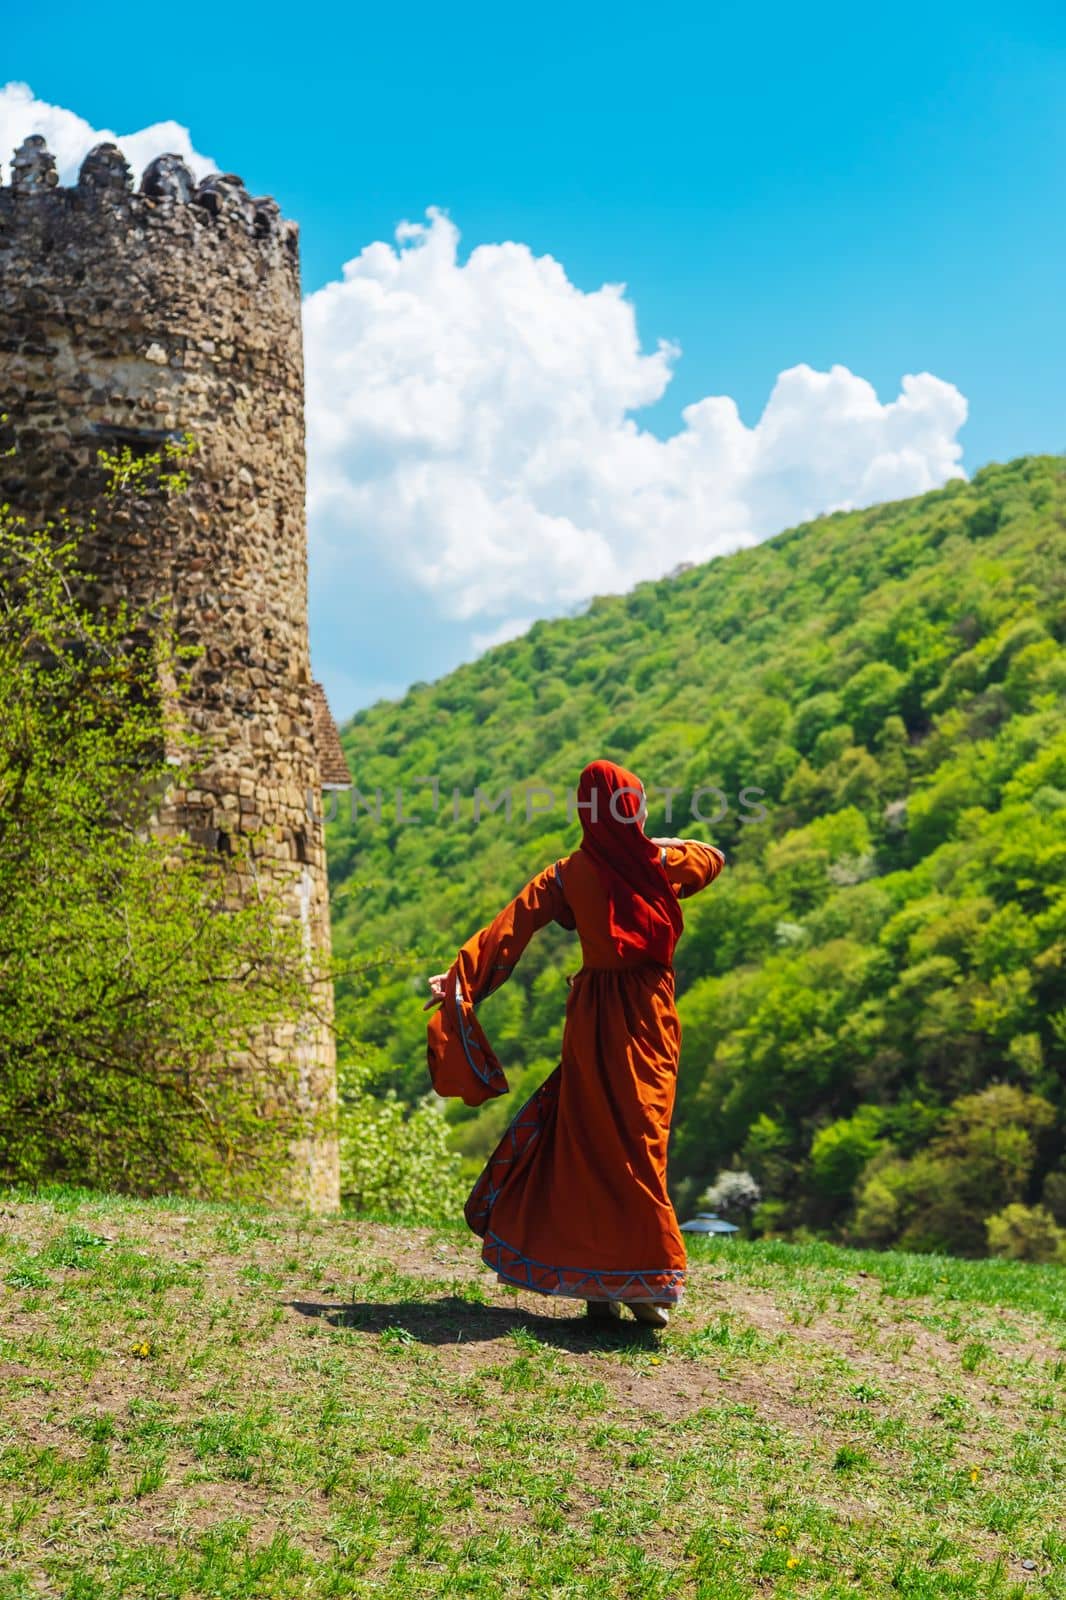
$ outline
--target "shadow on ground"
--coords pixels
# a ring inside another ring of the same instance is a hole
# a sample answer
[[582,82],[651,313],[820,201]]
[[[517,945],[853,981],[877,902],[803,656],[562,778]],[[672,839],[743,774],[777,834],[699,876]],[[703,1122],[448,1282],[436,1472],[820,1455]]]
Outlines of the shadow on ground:
[[656,1333],[628,1319],[601,1326],[592,1324],[586,1316],[537,1315],[518,1308],[479,1305],[454,1296],[425,1302],[357,1302],[348,1304],[289,1301],[284,1303],[302,1316],[322,1318],[334,1327],[353,1329],[366,1334],[413,1340],[429,1345],[467,1344],[496,1341],[522,1329],[538,1341],[576,1353],[633,1347],[656,1348]]

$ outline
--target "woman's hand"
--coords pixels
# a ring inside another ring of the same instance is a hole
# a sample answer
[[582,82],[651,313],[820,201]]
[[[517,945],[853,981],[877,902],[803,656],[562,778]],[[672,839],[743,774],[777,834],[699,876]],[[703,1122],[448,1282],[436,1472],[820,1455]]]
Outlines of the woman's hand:
[[429,977],[428,982],[430,997],[423,1006],[423,1010],[426,1011],[443,1002],[445,995],[445,985],[448,974],[442,973]]
[[724,858],[724,854],[718,847],[698,839],[670,838],[654,838],[650,842],[659,847],[684,847],[691,844],[695,844],[706,850],[710,850]]

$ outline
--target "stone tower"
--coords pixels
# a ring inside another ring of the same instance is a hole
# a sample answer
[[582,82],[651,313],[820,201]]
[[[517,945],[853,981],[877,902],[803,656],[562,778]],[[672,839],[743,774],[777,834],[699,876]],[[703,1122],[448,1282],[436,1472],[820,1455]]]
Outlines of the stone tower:
[[[197,185],[180,158],[162,155],[149,165],[135,193],[129,168],[115,145],[98,145],[84,160],[76,186],[59,187],[53,158],[36,135],[15,152],[11,185],[0,191],[0,403],[17,449],[0,463],[0,496],[37,526],[63,508],[79,523],[93,505],[100,517],[82,557],[109,596],[168,597],[181,639],[202,647],[181,711],[210,752],[207,769],[185,788],[179,771],[161,821],[225,852],[237,833],[254,834],[258,870],[284,881],[289,914],[302,922],[311,957],[328,957],[330,940],[320,774],[308,643],[303,378],[297,229],[269,198],[252,199],[236,176],[210,175]],[[302,1112],[324,1112],[323,1131],[298,1145],[278,1188],[321,1211],[338,1205],[338,1147],[330,1127],[336,1099],[334,1044],[328,1021],[310,1020],[266,1040],[266,1059],[279,1067],[279,1094],[295,1094]],[[146,519],[100,504],[102,477],[96,451],[124,444],[146,453],[188,432],[196,442],[189,492],[165,501]],[[319,980],[314,1008],[319,1019],[331,1015],[332,992]]]

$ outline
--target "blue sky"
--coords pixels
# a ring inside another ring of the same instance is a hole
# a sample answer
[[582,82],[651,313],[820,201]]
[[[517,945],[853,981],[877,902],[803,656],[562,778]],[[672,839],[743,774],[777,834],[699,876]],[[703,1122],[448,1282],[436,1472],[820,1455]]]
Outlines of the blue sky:
[[[103,127],[133,130],[167,117],[188,126],[196,148],[243,175],[253,192],[272,192],[301,225],[306,290],[337,280],[342,263],[436,204],[460,227],[459,264],[476,245],[512,240],[559,262],[578,291],[624,281],[646,353],[662,338],[680,346],[663,393],[638,413],[639,426],[667,439],[680,428],[682,407],[711,394],[732,396],[747,427],[757,423],[779,373],[802,363],[822,372],[839,363],[892,401],[903,374],[928,372],[965,395],[970,415],[959,435],[965,469],[1025,452],[1066,449],[1066,11],[1043,0],[897,5],[864,15],[854,5],[782,6],[648,4],[361,8],[192,4],[175,11],[50,5],[46,27],[28,7],[5,19],[1,75]],[[356,659],[322,593],[316,602],[318,638],[346,702],[443,669],[480,639],[524,621],[505,595],[462,617],[451,602],[431,643],[432,592],[408,629],[381,631],[378,666]],[[365,543],[359,553],[371,587],[399,597],[406,585],[377,570]],[[571,603],[560,588],[534,602],[543,611]]]

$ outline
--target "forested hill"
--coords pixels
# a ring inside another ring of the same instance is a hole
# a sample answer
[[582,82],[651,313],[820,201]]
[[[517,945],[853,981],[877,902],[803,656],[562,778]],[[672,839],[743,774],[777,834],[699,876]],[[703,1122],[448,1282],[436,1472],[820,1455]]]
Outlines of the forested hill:
[[[331,826],[336,948],[345,959],[374,962],[340,987],[341,1025],[394,1064],[393,1082],[410,1098],[425,1092],[423,982],[536,871],[575,845],[565,799],[586,760],[605,755],[638,770],[653,797],[649,832],[709,836],[728,852],[721,882],[688,906],[677,966],[685,1031],[671,1177],[686,1202],[728,1165],[749,1169],[763,1188],[760,1226],[830,1228],[862,1240],[983,1251],[990,1213],[1027,1254],[1049,1253],[1066,1214],[1066,889],[1066,466],[1049,456],[994,466],[917,499],[821,518],[758,546],[594,603],[579,617],[542,624],[437,682],[358,714],[342,735],[361,794],[383,790],[382,820],[364,812]],[[540,934],[513,979],[483,1007],[482,1018],[521,1096],[556,1062],[567,975],[579,960],[570,935]],[[473,1116],[458,1110],[455,1139],[473,1161],[518,1103],[513,1095]],[[472,817],[475,785],[495,802],[509,788],[513,807]],[[668,822],[657,787],[678,790]],[[406,809],[419,823],[396,822],[396,789]],[[699,804],[710,825],[688,815],[693,791]],[[415,958],[377,964],[386,948]]]

